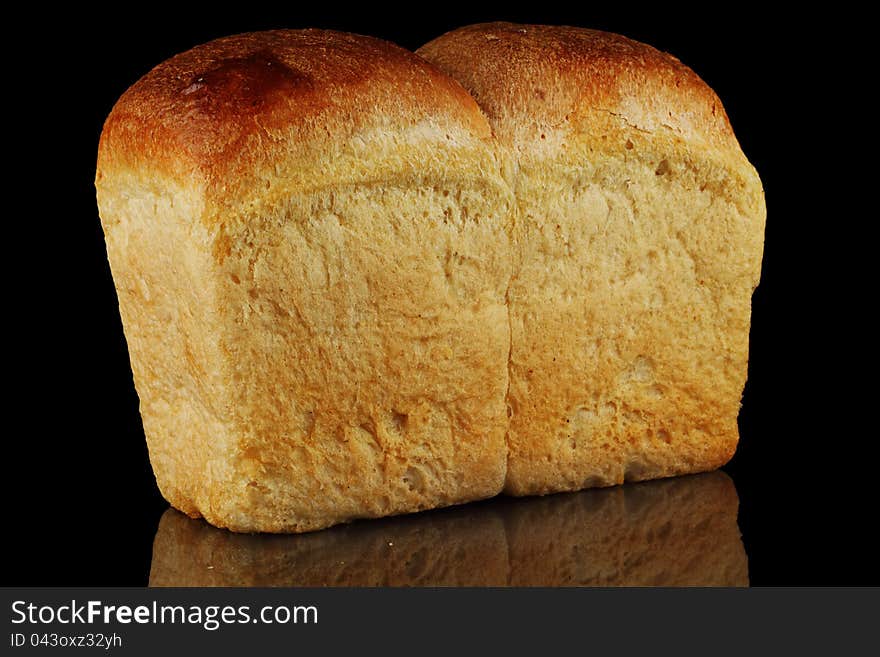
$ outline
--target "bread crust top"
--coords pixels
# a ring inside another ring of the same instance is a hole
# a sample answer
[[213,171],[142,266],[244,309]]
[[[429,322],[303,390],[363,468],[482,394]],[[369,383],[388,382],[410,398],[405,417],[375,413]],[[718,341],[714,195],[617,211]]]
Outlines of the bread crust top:
[[286,158],[299,157],[289,151],[294,150],[309,162],[346,144],[366,130],[406,130],[425,123],[456,135],[488,141],[492,132],[475,102],[457,82],[414,54],[380,39],[327,30],[307,29],[248,33],[218,39],[175,56],[154,68],[123,94],[108,117],[101,136],[98,159],[98,182],[103,171],[119,167],[142,168],[177,177],[195,174],[209,185],[272,162],[284,148]]
[[527,25],[497,22],[471,25],[448,32],[421,47],[417,52],[459,81],[471,93],[488,116],[498,138],[525,151],[538,140],[549,140],[551,132],[592,132],[611,118],[645,132],[670,132],[685,140],[740,151],[720,99],[694,72],[673,56],[617,34],[568,26]]

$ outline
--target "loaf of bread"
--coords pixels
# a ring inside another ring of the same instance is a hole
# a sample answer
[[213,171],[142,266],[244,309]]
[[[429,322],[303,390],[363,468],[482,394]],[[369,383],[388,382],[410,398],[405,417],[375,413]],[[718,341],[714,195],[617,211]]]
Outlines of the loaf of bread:
[[161,491],[176,509],[237,531],[302,532],[358,518],[398,514],[509,493],[546,493],[708,470],[729,460],[737,441],[737,415],[747,367],[750,297],[759,277],[765,209],[759,178],[742,154],[718,98],[693,72],[668,55],[619,36],[579,29],[493,24],[462,28],[426,45],[415,55],[378,39],[320,30],[262,32],[220,39],[176,56],[151,71],[121,97],[104,125],[98,156],[98,202],[153,468]]
[[766,209],[760,180],[740,149],[718,97],[695,73],[671,56],[618,35],[577,28],[494,23],[462,27],[423,46],[418,53],[460,82],[480,104],[511,164],[508,181],[516,193],[515,271],[507,296],[511,330],[507,492],[519,495],[577,489],[714,469],[732,457],[738,440],[737,418],[747,371],[751,295],[759,280]]
[[748,563],[737,524],[738,497],[732,481],[723,472],[716,472],[673,479],[531,499],[499,498],[488,503],[336,527],[323,532],[294,536],[241,535],[220,530],[171,510],[163,515],[155,538],[149,582],[151,586],[729,586],[748,586]]
[[221,39],[174,57],[148,73],[121,97],[106,122],[100,141],[96,182],[99,206],[153,469],[162,494],[180,511],[237,531],[299,532],[357,518],[408,512],[493,496],[502,489],[506,466],[508,317],[505,296],[513,267],[509,247],[514,198],[502,177],[489,126],[475,102],[457,83],[414,54],[377,39],[327,31],[308,30],[255,33]]

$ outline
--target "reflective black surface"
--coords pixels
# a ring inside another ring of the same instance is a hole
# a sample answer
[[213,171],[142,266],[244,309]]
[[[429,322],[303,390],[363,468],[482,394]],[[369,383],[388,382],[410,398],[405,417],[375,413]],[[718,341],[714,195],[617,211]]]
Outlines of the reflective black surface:
[[309,534],[286,536],[234,534],[169,509],[162,517],[154,542],[150,586],[729,586],[748,586],[747,559],[736,523],[738,500],[733,482],[721,471],[707,474],[536,498],[501,498],[454,508],[385,519],[361,521]]

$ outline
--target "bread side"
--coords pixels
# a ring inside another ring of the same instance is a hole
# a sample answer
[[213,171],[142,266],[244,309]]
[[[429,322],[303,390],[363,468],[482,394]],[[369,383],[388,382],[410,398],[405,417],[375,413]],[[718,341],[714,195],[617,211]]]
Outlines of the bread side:
[[185,181],[155,180],[129,170],[104,175],[99,171],[99,202],[107,250],[116,290],[153,470],[161,493],[173,506],[191,515],[215,516],[216,492],[224,488],[233,475],[233,406],[221,395],[231,377],[231,369],[216,337],[221,334],[223,319],[218,301],[219,285],[209,251],[203,245],[211,243],[211,232],[193,219],[204,211],[203,188]]
[[692,71],[670,56],[620,36],[576,28],[498,24],[466,26],[423,46],[418,53],[460,81],[475,97],[491,121],[496,137],[516,163],[510,179],[518,201],[517,266],[508,294],[511,334],[507,492],[515,494],[547,493],[714,469],[732,457],[738,438],[736,420],[746,375],[751,294],[759,279],[765,210],[760,180],[740,150],[718,98]]
[[506,467],[506,392],[509,331],[504,297],[511,272],[509,243],[512,196],[503,180],[488,126],[471,98],[456,83],[410,53],[376,39],[308,29],[239,35],[198,47],[155,68],[122,97],[106,123],[100,144],[97,181],[99,205],[152,461],[161,491],[176,508],[238,531],[307,531],[358,517],[393,514],[492,496],[500,490]]

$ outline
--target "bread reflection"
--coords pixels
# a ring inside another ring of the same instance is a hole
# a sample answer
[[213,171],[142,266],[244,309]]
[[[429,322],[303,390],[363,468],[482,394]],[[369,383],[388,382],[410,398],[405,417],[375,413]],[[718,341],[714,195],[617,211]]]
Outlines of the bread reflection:
[[170,510],[163,515],[155,538],[150,586],[617,586],[621,585],[714,586],[748,586],[747,560],[736,522],[738,500],[734,484],[724,473],[715,473],[537,498],[502,498],[467,506],[395,518],[359,522],[310,534],[289,536],[232,534]]
[[506,505],[502,509],[509,548],[510,585],[520,586],[748,586],[748,562],[737,523],[738,497],[732,480],[722,471],[679,478],[660,480],[599,490],[534,499],[526,503]]
[[358,522],[308,534],[292,535],[256,535],[234,534],[169,509],[162,517],[154,543],[150,586],[498,586],[506,584],[508,574],[507,549],[502,521],[483,502],[475,508],[468,506],[413,515]]

